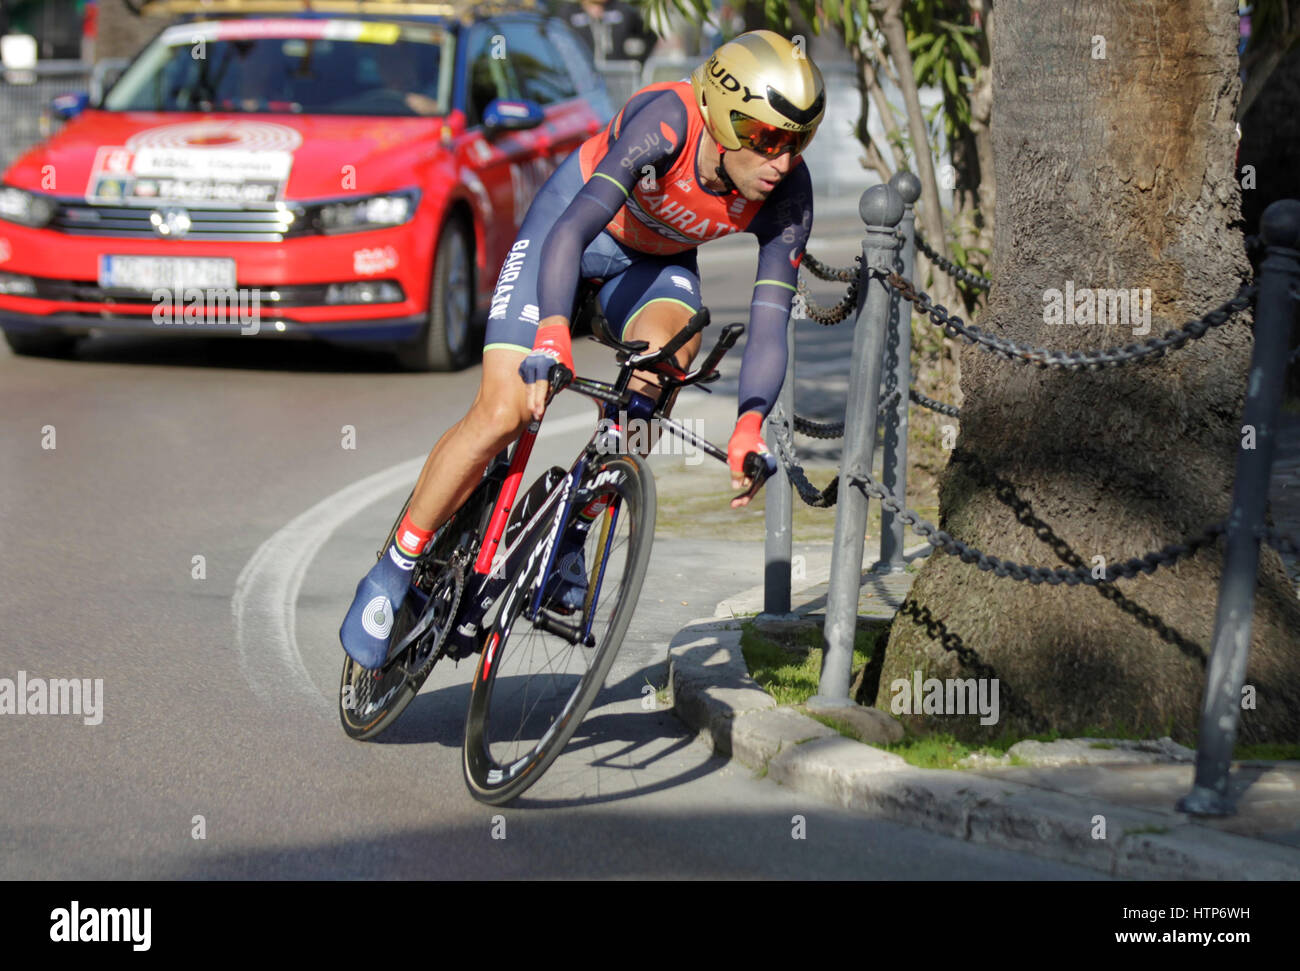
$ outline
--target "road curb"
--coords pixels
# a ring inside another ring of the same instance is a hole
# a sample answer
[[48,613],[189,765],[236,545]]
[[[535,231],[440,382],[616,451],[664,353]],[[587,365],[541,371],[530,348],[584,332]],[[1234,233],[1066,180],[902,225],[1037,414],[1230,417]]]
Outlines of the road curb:
[[670,682],[675,713],[720,755],[727,756],[796,791],[860,813],[960,839],[1095,869],[1120,878],[1219,880],[1300,880],[1300,851],[1278,844],[1198,826],[1186,817],[1118,805],[996,777],[995,770],[973,771],[914,768],[896,755],[844,737],[791,707],[779,705],[750,678],[740,647],[740,623],[708,618],[689,623],[670,642]]

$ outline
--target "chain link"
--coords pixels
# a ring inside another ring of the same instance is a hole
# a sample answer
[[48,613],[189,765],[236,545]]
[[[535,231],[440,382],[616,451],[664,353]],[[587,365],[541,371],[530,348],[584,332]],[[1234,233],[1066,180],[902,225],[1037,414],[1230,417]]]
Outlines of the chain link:
[[959,407],[938,401],[927,396],[913,388],[909,388],[909,399],[914,403],[920,406],[944,415],[959,418],[961,411]]
[[829,508],[836,503],[838,496],[838,473],[824,489],[819,490],[808,480],[802,467],[798,465],[794,443],[786,424],[783,410],[778,402],[770,416],[771,438],[775,453],[800,497],[806,504],[818,508]]
[[[831,267],[817,259],[810,253],[805,252],[801,265],[807,268],[812,275],[822,280],[852,283],[857,279],[860,271],[860,266],[840,268]],[[860,265],[861,260],[860,256],[855,258]]]
[[1086,566],[1050,569],[1007,561],[969,546],[897,503],[889,492],[867,473],[853,476],[857,484],[933,546],[958,557],[964,562],[976,564],[981,571],[993,571],[995,575],[1038,584],[1045,582],[1054,586],[1063,583],[1069,586],[1081,584],[1093,586],[1113,582],[1120,577],[1131,578],[1140,573],[1151,574],[1161,565],[1170,566],[1215,542],[1225,531],[1225,524],[1221,522],[1208,526],[1199,534],[1138,557],[1130,558],[1114,566],[1107,566],[1102,577],[1092,575],[1095,568]]
[[842,437],[845,429],[845,422],[829,423],[820,422],[795,414],[793,418],[794,429],[801,434],[816,439],[836,439]]
[[[830,423],[820,422],[795,414],[793,418],[794,430],[806,436],[819,439],[834,439],[842,437],[846,426],[845,422]],[[896,405],[900,397],[899,391],[895,390],[881,397],[878,404],[878,415]]]
[[927,243],[918,231],[915,235],[916,246],[932,263],[942,271],[958,280],[983,291],[988,291],[993,281],[988,277],[973,273],[945,258]]
[[1200,339],[1210,328],[1224,325],[1233,314],[1249,307],[1259,288],[1254,284],[1243,285],[1234,297],[1179,329],[1166,331],[1163,336],[1149,339],[1141,344],[1133,344],[1092,351],[1064,351],[1036,348],[989,334],[976,327],[967,325],[960,316],[949,314],[946,307],[934,304],[930,296],[897,273],[873,269],[871,275],[883,280],[905,299],[913,303],[917,314],[928,317],[950,337],[961,336],[970,342],[1010,360],[1033,364],[1041,368],[1053,367],[1068,370],[1094,370],[1164,355],[1167,350],[1181,348],[1191,340]]
[[850,283],[845,296],[841,302],[831,307],[823,307],[816,303],[810,295],[804,282],[800,278],[796,290],[797,295],[802,299],[807,316],[818,323],[827,326],[839,323],[846,319],[855,307],[857,294],[857,283]]

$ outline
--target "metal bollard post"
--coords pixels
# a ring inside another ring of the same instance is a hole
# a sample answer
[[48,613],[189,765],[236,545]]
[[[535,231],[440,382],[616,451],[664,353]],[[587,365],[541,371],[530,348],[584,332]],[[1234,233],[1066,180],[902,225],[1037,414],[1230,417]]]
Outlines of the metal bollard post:
[[1255,430],[1255,448],[1241,448],[1238,453],[1215,621],[1215,630],[1200,723],[1195,781],[1191,792],[1177,803],[1179,811],[1200,815],[1221,816],[1236,813],[1229,791],[1229,770],[1236,739],[1242,692],[1248,659],[1259,558],[1260,529],[1263,525],[1291,332],[1297,307],[1290,290],[1300,282],[1300,201],[1284,200],[1271,203],[1261,218],[1261,234],[1268,248],[1259,273],[1254,340],[1242,425]]
[[[901,506],[906,506],[906,477],[907,473],[911,335],[911,306],[896,294],[892,294],[887,362],[893,365],[886,375],[883,393],[887,394],[896,389],[899,393],[898,402],[884,414],[883,484]],[[909,281],[913,279],[915,256],[915,203],[921,192],[920,180],[910,172],[900,171],[890,179],[890,185],[897,190],[905,205],[903,217],[899,225],[902,236],[901,275]],[[880,557],[872,570],[895,573],[904,571],[904,523],[892,513],[882,508]]]
[[844,449],[838,487],[838,504],[823,639],[825,647],[818,693],[808,704],[830,707],[854,704],[848,696],[860,588],[867,514],[866,492],[852,483],[853,476],[871,472],[880,392],[882,355],[888,322],[890,293],[883,283],[865,275],[870,268],[892,271],[900,243],[895,230],[903,214],[904,203],[896,188],[881,184],[864,191],[859,210],[866,226],[863,248],[864,283],[859,292],[849,392],[845,418]]
[[[789,618],[791,610],[791,585],[793,486],[783,464],[778,462],[776,472],[765,485],[765,524],[764,617]],[[791,315],[787,330],[787,361],[785,379],[778,399],[783,423],[788,433],[792,433],[794,409],[795,363],[795,319]],[[774,417],[768,415],[766,440],[770,442],[775,433],[770,427]]]

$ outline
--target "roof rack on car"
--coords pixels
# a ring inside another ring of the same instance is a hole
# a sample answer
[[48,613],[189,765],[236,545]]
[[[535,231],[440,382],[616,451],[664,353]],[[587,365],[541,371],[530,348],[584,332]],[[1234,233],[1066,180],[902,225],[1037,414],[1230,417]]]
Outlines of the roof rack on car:
[[516,10],[535,10],[538,6],[536,0],[500,0],[496,2],[426,2],[422,0],[137,0],[136,4],[128,3],[136,12],[156,16],[172,16],[185,14],[229,15],[275,13],[310,12],[337,14],[362,14],[392,16],[429,16],[461,19]]

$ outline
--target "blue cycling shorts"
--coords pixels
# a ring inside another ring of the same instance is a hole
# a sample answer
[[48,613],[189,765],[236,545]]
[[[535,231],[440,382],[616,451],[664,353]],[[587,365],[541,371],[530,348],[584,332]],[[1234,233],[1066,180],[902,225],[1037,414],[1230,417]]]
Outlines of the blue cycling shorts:
[[[484,349],[508,348],[527,353],[532,349],[539,321],[538,281],[543,270],[540,257],[547,233],[584,185],[578,155],[575,151],[553,172],[534,199],[499,275],[487,323]],[[657,301],[670,301],[686,307],[692,314],[702,307],[696,250],[665,256],[647,254],[622,245],[603,230],[584,250],[579,277],[603,281],[598,294],[599,304],[613,334],[621,340],[627,324],[644,306]]]

